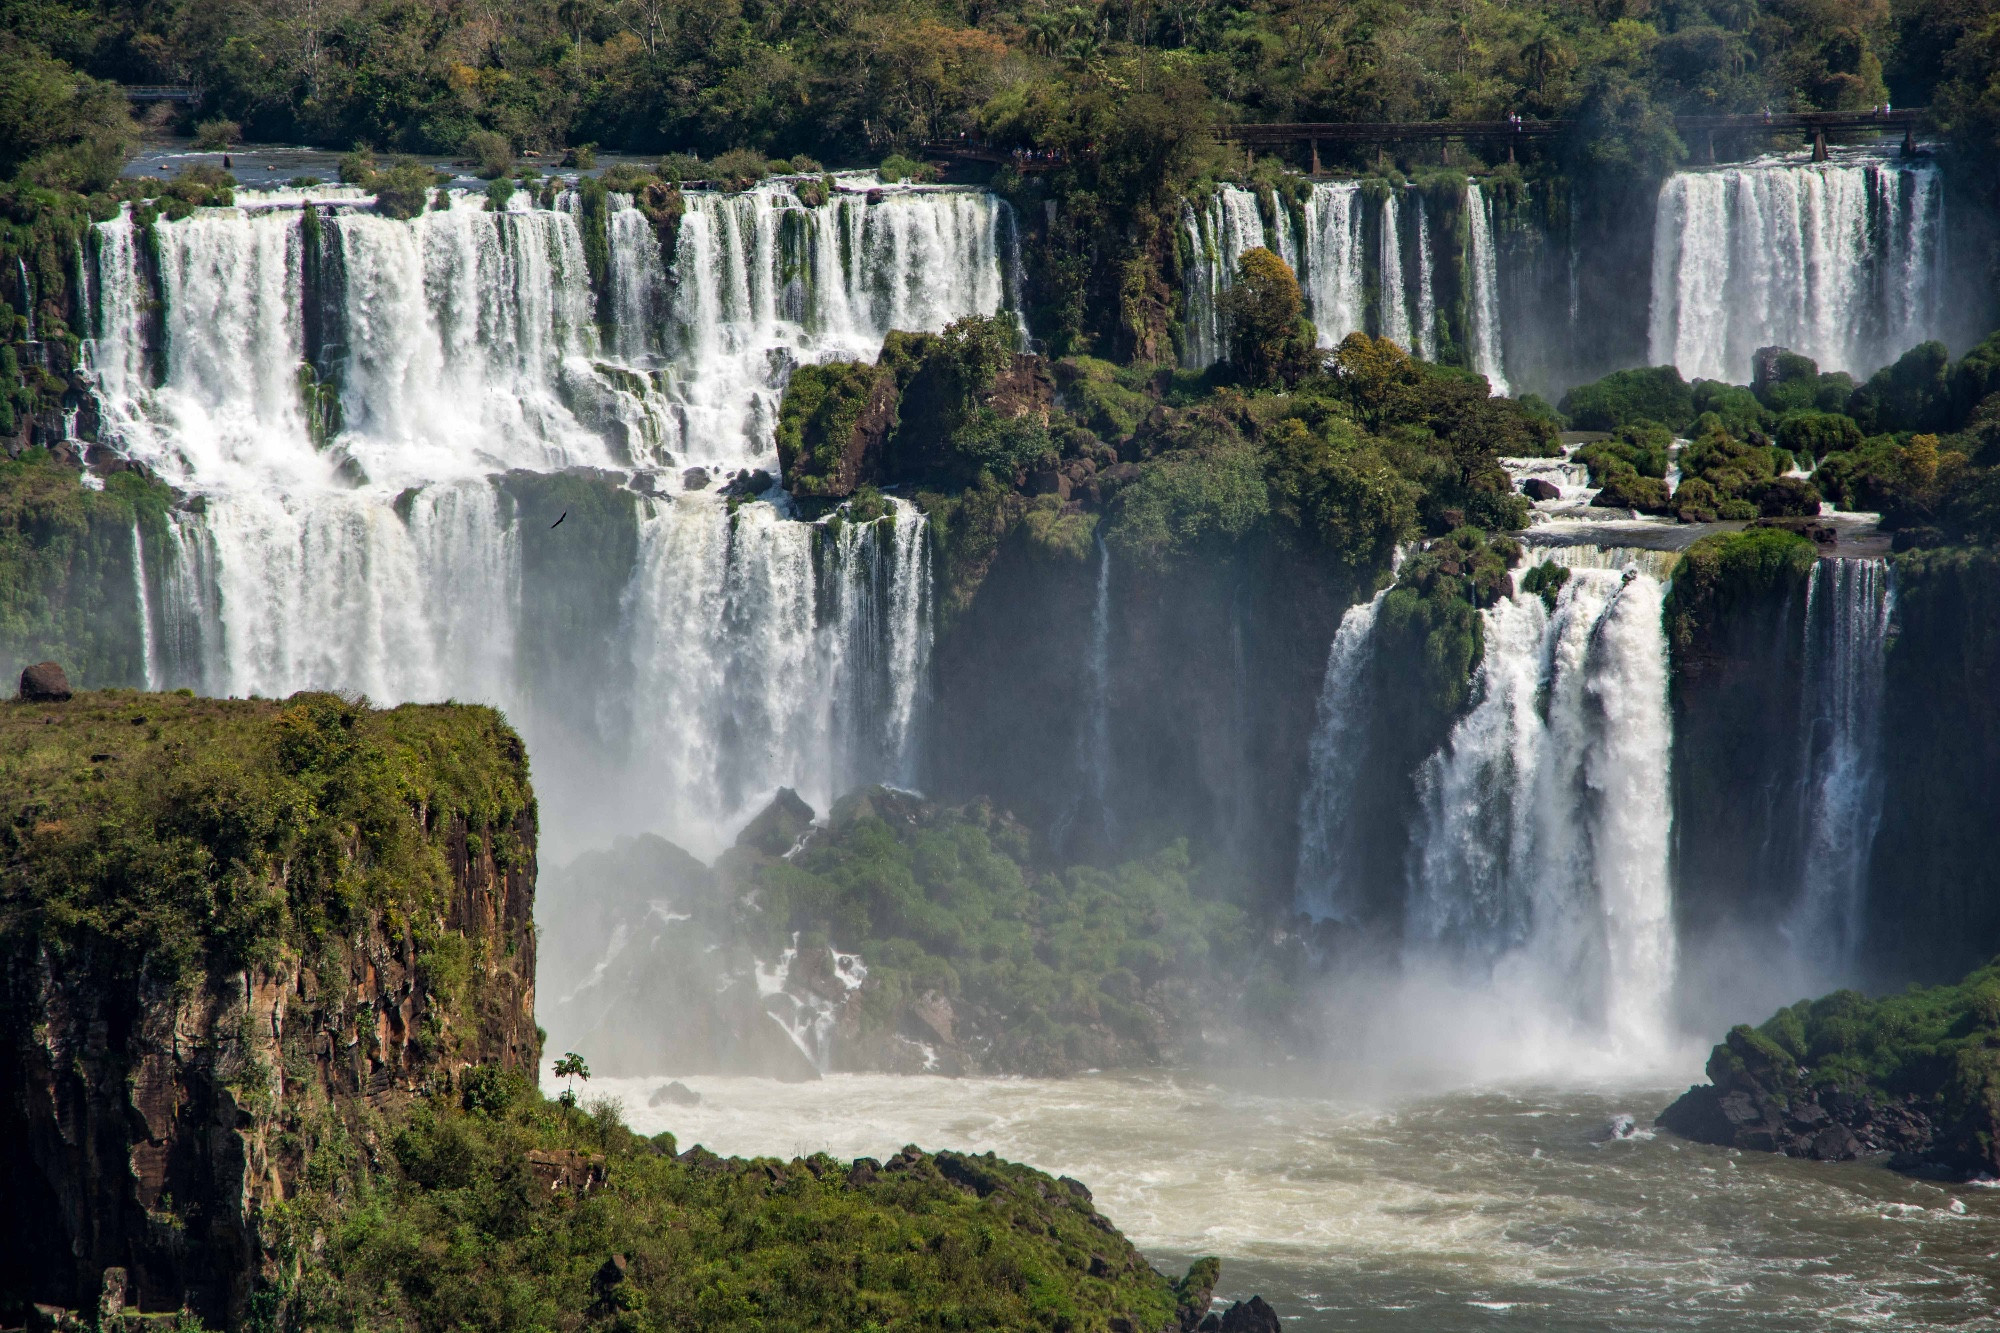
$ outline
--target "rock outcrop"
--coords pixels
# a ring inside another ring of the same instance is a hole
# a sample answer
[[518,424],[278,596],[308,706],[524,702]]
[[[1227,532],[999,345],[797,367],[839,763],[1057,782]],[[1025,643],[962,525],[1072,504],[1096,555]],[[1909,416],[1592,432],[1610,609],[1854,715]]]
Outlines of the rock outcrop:
[[1832,1162],[1882,1153],[1899,1169],[1966,1178],[2000,1177],[2000,961],[1956,984],[1872,999],[1848,990],[1782,1011],[1758,1029],[1738,1025],[1712,1052],[1706,1068],[1712,1083],[1693,1087],[1659,1116],[1660,1126],[1695,1141]]
[[[378,713],[322,695],[277,703],[230,703],[119,691],[79,695],[66,704],[0,706],[0,883],[0,1175],[0,1298],[94,1309],[108,1271],[121,1270],[125,1306],[144,1312],[191,1308],[213,1325],[238,1322],[258,1282],[282,1263],[270,1220],[293,1190],[314,1141],[366,1133],[368,1110],[390,1110],[480,1064],[533,1072],[540,1056],[533,1014],[535,813],[520,742],[489,710],[451,707]],[[34,778],[51,742],[95,779],[66,791]],[[402,788],[358,801],[329,788],[393,775]],[[80,857],[75,827],[93,829]],[[317,811],[295,803],[316,790]]]

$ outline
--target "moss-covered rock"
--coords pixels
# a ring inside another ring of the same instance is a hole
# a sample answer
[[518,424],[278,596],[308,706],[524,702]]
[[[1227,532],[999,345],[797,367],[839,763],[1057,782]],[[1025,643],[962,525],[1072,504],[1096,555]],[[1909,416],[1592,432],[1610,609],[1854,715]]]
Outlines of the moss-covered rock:
[[780,464],[787,488],[796,496],[843,498],[869,479],[879,476],[898,396],[895,375],[886,367],[843,362],[799,366],[788,383],[780,407],[776,438]]
[[86,485],[84,474],[35,448],[14,460],[0,459],[0,672],[10,682],[25,664],[50,658],[62,662],[77,685],[137,685],[146,681],[145,631],[140,622],[139,557],[155,570],[167,567],[168,513],[175,498],[173,491],[132,470],[113,473],[98,490]]
[[607,1109],[588,1113],[543,1100],[529,1085],[476,1070],[453,1095],[442,1093],[361,1137],[333,1127],[313,1145],[325,1182],[281,1206],[273,1293],[299,1327],[347,1327],[386,1321],[417,1329],[574,1327],[581,1330],[734,1329],[1193,1329],[1181,1312],[1214,1283],[1213,1260],[1178,1283],[1155,1271],[1094,1205],[1086,1187],[993,1157],[905,1148],[884,1162],[825,1157],[724,1159],[695,1145],[680,1153],[671,1134],[640,1138]]
[[1828,1160],[1844,1160],[1872,1152],[1893,1152],[1895,1165],[1987,1177],[2000,1173],[2000,964],[1989,964],[1958,983],[1874,1000],[1849,990],[1781,1011],[1759,1028],[1737,1027],[1714,1049],[1707,1066],[1711,1084],[1692,1088],[1660,1116],[1662,1126],[1698,1141]]

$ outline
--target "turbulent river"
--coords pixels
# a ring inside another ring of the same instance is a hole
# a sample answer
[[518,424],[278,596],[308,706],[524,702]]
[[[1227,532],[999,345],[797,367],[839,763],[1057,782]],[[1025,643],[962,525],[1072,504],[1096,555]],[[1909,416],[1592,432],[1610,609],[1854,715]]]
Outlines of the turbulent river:
[[[841,1075],[810,1083],[687,1077],[700,1106],[647,1106],[662,1079],[599,1080],[590,1089],[621,1098],[633,1127],[727,1154],[889,1156],[905,1143],[998,1154],[1088,1182],[1097,1203],[1160,1268],[1176,1271],[1202,1253],[1224,1258],[1221,1298],[1264,1294],[1292,1330],[1681,1330],[1919,1329],[1989,1327],[2000,1290],[2000,1191],[1914,1179],[1871,1164],[1828,1165],[1692,1145],[1646,1129],[1681,1086],[1493,1087],[1370,1106],[1350,1099],[1338,1077],[1273,1091],[1261,1073],[1255,1091],[1186,1074],[1092,1076],[1062,1081]],[[1630,1116],[1630,1137],[1605,1137]]]

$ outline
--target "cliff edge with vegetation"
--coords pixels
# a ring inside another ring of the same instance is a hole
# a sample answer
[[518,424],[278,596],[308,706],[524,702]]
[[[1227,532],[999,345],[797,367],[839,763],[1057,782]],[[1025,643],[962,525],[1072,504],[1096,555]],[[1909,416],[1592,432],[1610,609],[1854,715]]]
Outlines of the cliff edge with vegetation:
[[1157,1273],[1092,1205],[1086,1187],[992,1159],[906,1149],[887,1162],[732,1160],[626,1130],[614,1105],[545,1100],[535,1086],[542,1036],[534,1024],[536,811],[522,742],[490,708],[451,705],[380,709],[324,693],[245,702],[110,690],[0,707],[0,1323],[110,1328],[137,1312],[169,1314],[184,1328],[606,1329],[943,1327],[1190,1330],[1207,1315],[1217,1267],[1205,1260],[1177,1283]]

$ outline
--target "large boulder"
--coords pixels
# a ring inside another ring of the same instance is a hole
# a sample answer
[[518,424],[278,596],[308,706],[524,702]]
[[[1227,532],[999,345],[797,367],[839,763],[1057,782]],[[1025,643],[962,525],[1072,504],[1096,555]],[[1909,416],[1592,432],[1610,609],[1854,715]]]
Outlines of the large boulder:
[[783,856],[792,849],[810,828],[816,813],[792,788],[781,787],[770,804],[747,824],[736,840],[736,847],[747,847],[771,857]]
[[1561,499],[1561,489],[1554,483],[1543,478],[1529,478],[1523,482],[1521,488],[1522,494],[1532,501],[1540,502]]
[[25,702],[60,702],[70,700],[72,691],[63,669],[55,661],[45,661],[26,667],[22,672],[19,684],[19,698]]

